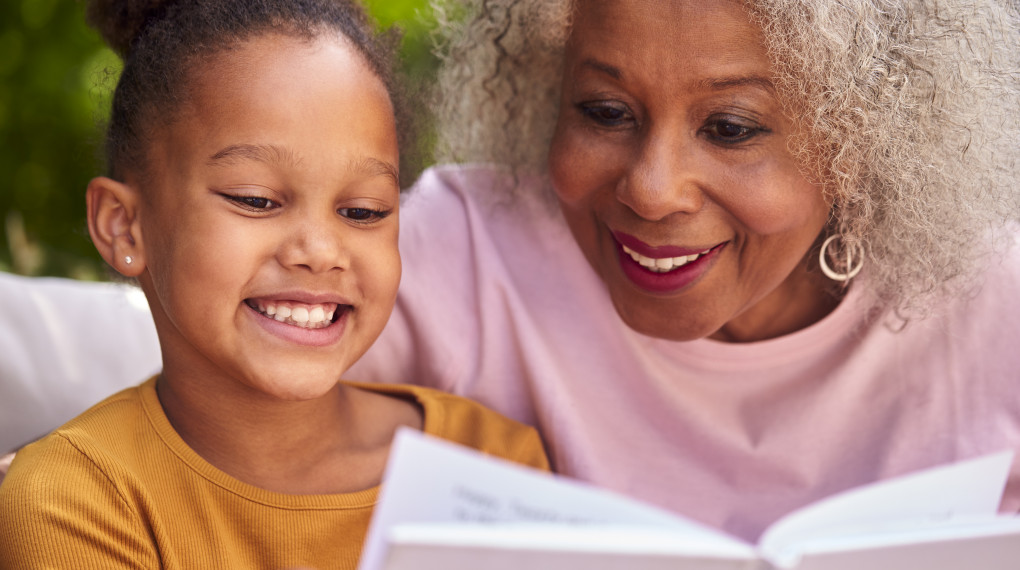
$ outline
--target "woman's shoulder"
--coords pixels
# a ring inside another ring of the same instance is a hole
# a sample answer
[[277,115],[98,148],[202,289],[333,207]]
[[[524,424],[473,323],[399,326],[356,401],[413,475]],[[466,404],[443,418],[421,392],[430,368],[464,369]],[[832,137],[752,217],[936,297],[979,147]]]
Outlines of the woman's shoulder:
[[967,306],[976,304],[982,306],[1002,317],[1020,313],[1018,302],[1020,298],[1020,227],[1011,230],[1003,240],[1003,244],[999,252],[989,255],[980,274],[969,291],[961,297],[961,304]]
[[509,208],[538,207],[544,210],[555,205],[547,177],[541,174],[515,171],[503,166],[479,163],[467,164],[439,164],[426,169],[408,192],[404,203],[414,208],[420,208],[419,203],[430,203],[445,199],[459,201],[466,205],[490,209],[505,210]]

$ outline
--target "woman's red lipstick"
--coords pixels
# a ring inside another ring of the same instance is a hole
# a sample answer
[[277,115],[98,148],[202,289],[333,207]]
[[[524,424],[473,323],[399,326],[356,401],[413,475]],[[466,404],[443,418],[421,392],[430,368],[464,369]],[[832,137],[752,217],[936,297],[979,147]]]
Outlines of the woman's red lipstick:
[[624,275],[638,287],[651,293],[662,294],[672,293],[684,288],[696,281],[707,272],[711,265],[728,241],[702,248],[675,246],[651,246],[633,236],[619,232],[612,232],[617,248],[619,262]]

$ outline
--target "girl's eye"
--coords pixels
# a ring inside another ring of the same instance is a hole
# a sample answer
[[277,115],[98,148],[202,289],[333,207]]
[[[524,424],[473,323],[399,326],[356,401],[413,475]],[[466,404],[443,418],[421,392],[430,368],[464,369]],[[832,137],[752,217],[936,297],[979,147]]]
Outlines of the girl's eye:
[[583,103],[577,106],[581,113],[587,118],[602,126],[611,127],[615,127],[634,120],[626,106],[618,103],[608,102],[596,102],[594,103]]
[[240,206],[248,210],[255,211],[263,211],[272,209],[279,206],[278,204],[267,198],[255,196],[239,196],[227,195],[226,197]]
[[377,210],[366,208],[342,208],[337,211],[342,216],[356,222],[371,222],[383,219],[389,215],[391,211],[385,210]]

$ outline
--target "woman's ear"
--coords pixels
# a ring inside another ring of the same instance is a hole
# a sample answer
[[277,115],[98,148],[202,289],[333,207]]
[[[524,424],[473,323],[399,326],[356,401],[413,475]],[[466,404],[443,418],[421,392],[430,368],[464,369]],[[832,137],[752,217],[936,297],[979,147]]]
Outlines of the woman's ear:
[[88,184],[86,197],[88,229],[93,243],[106,262],[120,273],[128,277],[136,277],[141,274],[145,266],[145,258],[140,228],[139,211],[140,198],[137,190],[133,187],[106,177],[95,177]]

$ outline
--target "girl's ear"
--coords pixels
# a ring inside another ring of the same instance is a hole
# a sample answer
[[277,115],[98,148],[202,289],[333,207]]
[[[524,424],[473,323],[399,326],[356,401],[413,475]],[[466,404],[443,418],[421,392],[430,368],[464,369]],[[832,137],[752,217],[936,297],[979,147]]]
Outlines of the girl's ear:
[[106,177],[95,177],[88,184],[86,197],[88,229],[93,243],[106,262],[121,274],[130,277],[136,277],[141,274],[145,267],[145,258],[140,228],[139,211],[140,198],[137,190],[133,187]]

